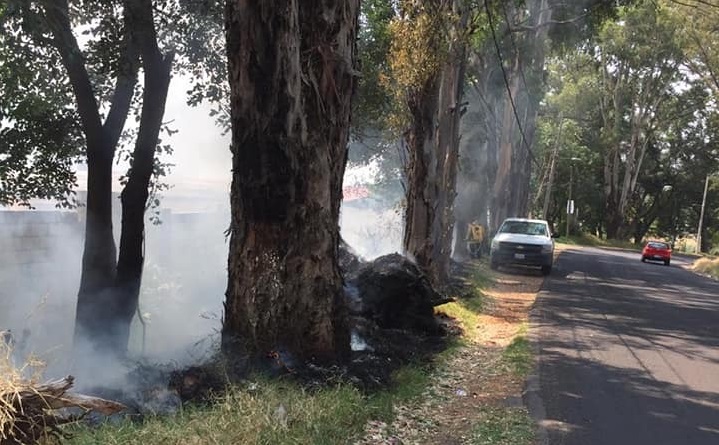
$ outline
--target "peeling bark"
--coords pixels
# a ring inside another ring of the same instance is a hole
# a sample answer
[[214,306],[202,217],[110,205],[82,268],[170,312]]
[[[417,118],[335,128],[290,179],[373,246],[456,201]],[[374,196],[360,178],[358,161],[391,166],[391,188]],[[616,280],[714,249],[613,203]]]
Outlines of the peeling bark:
[[405,221],[404,248],[436,285],[443,285],[449,280],[454,228],[454,211],[459,153],[459,125],[463,112],[462,101],[466,60],[466,46],[463,35],[470,13],[459,1],[455,0],[451,5],[453,15],[459,18],[458,23],[450,27],[447,59],[443,61],[440,71],[419,90],[411,95],[408,103],[412,116],[412,125],[407,137],[409,156],[407,199],[407,210]]
[[440,247],[435,248],[435,243],[439,244],[440,240],[433,237],[433,228],[438,222],[439,216],[435,204],[438,200],[437,194],[441,186],[437,176],[438,154],[434,145],[435,133],[435,120],[438,106],[438,80],[434,78],[428,80],[422,88],[409,94],[408,103],[412,117],[411,126],[405,136],[408,155],[405,224],[403,246],[405,252],[413,258],[424,272],[434,281],[438,278],[434,254]]
[[300,359],[334,360],[344,357],[350,348],[341,296],[342,284],[338,262],[339,229],[338,222],[349,133],[351,97],[355,87],[355,39],[358,28],[359,0],[341,1],[303,2],[292,0],[280,7],[268,2],[249,2],[229,0],[226,5],[226,30],[231,96],[233,178],[231,190],[232,218],[222,347],[226,353],[243,352],[254,358],[282,348]]
[[[647,75],[638,70],[634,70],[625,62],[616,68],[616,74],[610,74],[604,67],[602,79],[607,89],[612,92],[611,103],[604,103],[602,107],[604,128],[607,133],[610,149],[605,152],[603,162],[606,232],[608,238],[627,239],[636,231],[636,224],[629,220],[630,205],[636,198],[638,179],[642,171],[643,162],[653,129],[653,122],[665,98],[663,91],[664,85],[670,81],[676,70],[676,66],[671,63],[664,63]],[[625,113],[629,115],[629,135],[625,140],[623,126]],[[634,85],[642,94],[637,94],[627,91],[628,85]]]

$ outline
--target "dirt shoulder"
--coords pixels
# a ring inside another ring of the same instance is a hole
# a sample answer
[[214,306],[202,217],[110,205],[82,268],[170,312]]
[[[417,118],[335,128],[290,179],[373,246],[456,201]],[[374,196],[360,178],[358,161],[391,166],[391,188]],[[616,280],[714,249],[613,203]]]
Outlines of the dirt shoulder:
[[475,289],[475,295],[459,297],[456,302],[441,306],[437,310],[459,320],[464,332],[459,344],[439,359],[430,384],[422,398],[409,404],[396,407],[397,417],[391,424],[374,423],[367,426],[365,438],[359,444],[507,444],[518,445],[534,443],[534,426],[521,400],[527,374],[531,371],[533,360],[527,336],[529,312],[543,283],[543,278],[539,272],[528,270],[506,270],[491,272],[484,263],[475,262],[468,265],[465,278]]

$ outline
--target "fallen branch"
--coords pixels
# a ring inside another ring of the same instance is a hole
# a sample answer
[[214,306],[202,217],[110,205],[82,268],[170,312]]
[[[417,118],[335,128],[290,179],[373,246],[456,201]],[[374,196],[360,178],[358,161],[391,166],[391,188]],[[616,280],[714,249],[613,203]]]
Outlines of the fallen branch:
[[[68,393],[74,382],[74,376],[68,376],[64,378],[39,385],[20,382],[16,379],[0,380],[0,445],[28,445],[38,443],[43,439],[50,437],[59,439],[68,437],[58,427],[77,421],[88,413],[94,411],[104,415],[111,415],[126,409],[123,405],[119,403],[85,395]],[[66,408],[78,408],[84,412],[80,415],[70,416],[61,414],[58,410]]]

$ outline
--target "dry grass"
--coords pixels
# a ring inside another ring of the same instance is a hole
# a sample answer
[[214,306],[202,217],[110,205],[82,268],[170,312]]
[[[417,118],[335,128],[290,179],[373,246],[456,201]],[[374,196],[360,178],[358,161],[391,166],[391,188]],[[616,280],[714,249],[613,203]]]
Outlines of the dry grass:
[[694,262],[692,268],[695,272],[706,275],[713,277],[711,278],[719,279],[719,258],[712,259],[706,258],[701,258]]
[[[56,443],[67,437],[67,433],[62,430],[61,426],[71,423],[93,411],[106,415],[111,415],[126,408],[121,404],[102,399],[69,392],[74,382],[74,378],[70,376],[40,384],[40,378],[45,367],[44,363],[32,358],[19,367],[14,363],[11,343],[4,340],[0,344],[0,445],[28,445]],[[63,412],[67,408],[79,409],[82,414],[76,416]]]
[[12,347],[0,341],[0,444],[23,443],[24,438],[16,436],[24,434],[27,429],[36,429],[39,425],[20,425],[24,423],[38,421],[29,414],[21,402],[29,394],[43,398],[36,390],[39,384],[39,380],[45,363],[32,359],[20,366],[14,364]]
[[427,371],[414,367],[406,367],[395,373],[396,389],[367,396],[348,384],[309,391],[289,381],[254,378],[241,385],[234,386],[210,406],[185,408],[176,415],[151,418],[142,423],[128,421],[106,425],[97,429],[77,428],[67,445],[129,445],[162,444],[191,445],[210,444],[247,445],[264,444],[268,445],[297,444],[329,445],[347,443],[359,435],[371,420],[388,421],[393,417],[393,404],[418,396],[427,385]]
[[600,238],[593,234],[581,233],[581,234],[568,237],[561,237],[558,241],[559,244],[574,245],[598,247],[605,247],[618,248],[632,250],[641,250],[642,246],[628,241]]

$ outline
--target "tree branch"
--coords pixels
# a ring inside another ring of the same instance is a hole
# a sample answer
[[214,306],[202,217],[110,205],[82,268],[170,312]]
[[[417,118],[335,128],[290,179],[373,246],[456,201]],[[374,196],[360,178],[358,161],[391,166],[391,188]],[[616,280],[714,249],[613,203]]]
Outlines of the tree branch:
[[73,33],[69,13],[69,8],[67,0],[44,0],[42,4],[45,10],[45,17],[48,25],[53,35],[53,45],[59,52],[69,77],[76,99],[81,122],[87,141],[88,158],[99,156],[113,155],[115,153],[98,153],[96,150],[107,145],[102,143],[103,131],[98,105],[85,64],[84,57]]
[[[111,101],[111,106],[103,126],[113,147],[117,145],[129,113],[132,101],[134,90],[137,83],[137,76],[139,68],[139,54],[137,53],[136,42],[130,31],[130,26],[126,25],[123,40],[123,52],[120,58],[119,68],[115,87]],[[129,23],[129,12],[125,7],[123,13],[125,22]]]

